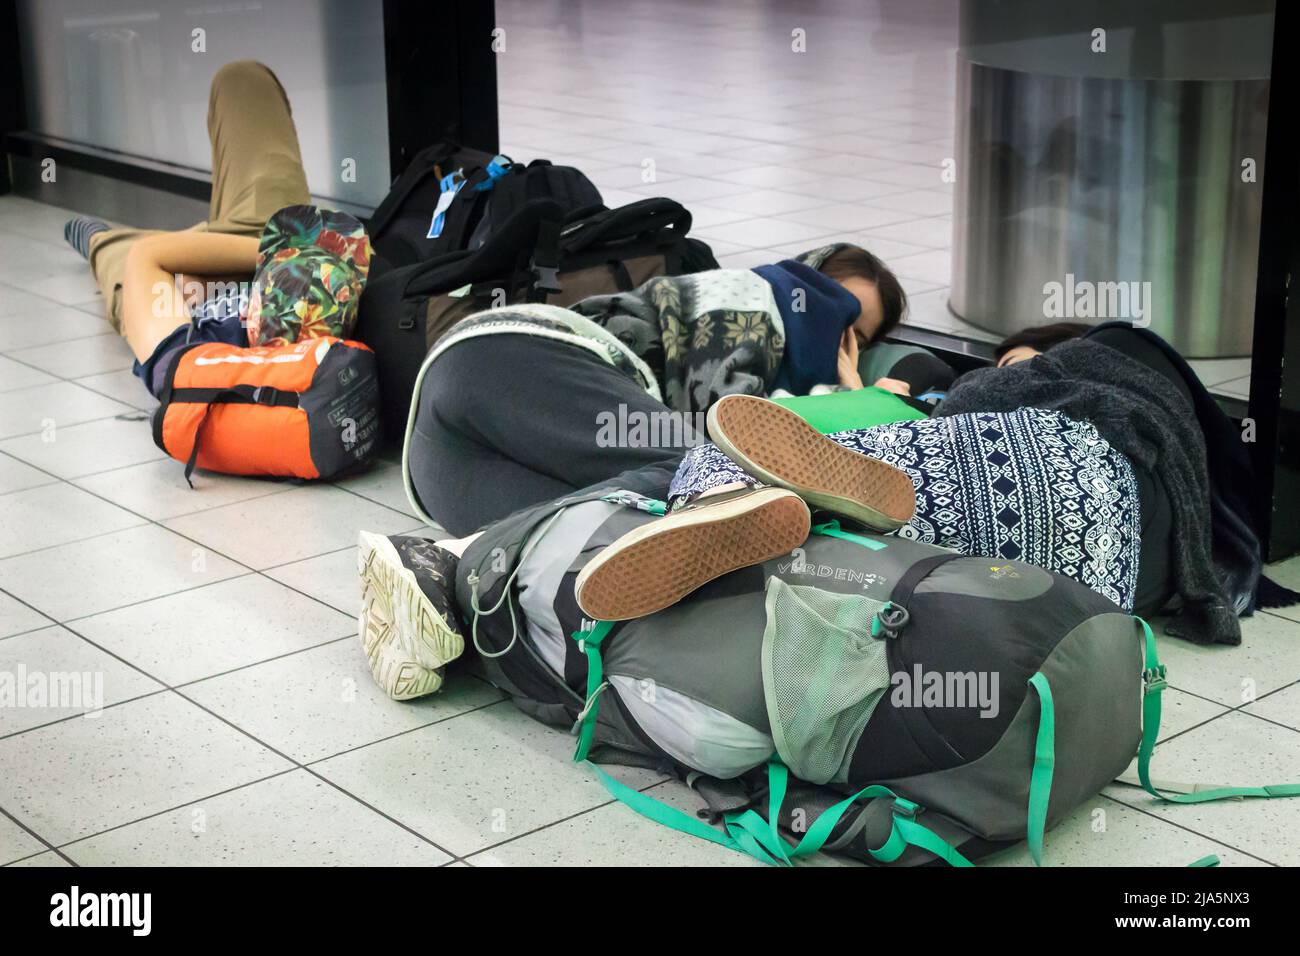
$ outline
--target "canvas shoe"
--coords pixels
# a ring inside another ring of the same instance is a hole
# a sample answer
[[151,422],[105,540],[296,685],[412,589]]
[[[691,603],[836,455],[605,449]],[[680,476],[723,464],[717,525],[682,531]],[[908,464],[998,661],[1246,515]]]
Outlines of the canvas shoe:
[[455,576],[458,558],[428,539],[411,536],[387,536],[361,531],[358,540],[358,569],[361,583],[360,640],[376,682],[392,699],[403,700],[424,696],[441,688],[444,665],[460,656],[465,644],[455,611]]
[[747,395],[728,395],[714,404],[706,416],[709,435],[719,449],[760,482],[793,491],[811,506],[859,521],[873,530],[888,532],[907,524],[915,512],[915,491],[910,477],[900,469],[847,448],[826,437],[793,412],[771,401]]
[[805,503],[794,493],[776,488],[759,488],[702,497],[687,506],[635,528],[606,547],[585,565],[575,581],[576,600],[586,616],[596,620],[624,620],[641,617],[672,605],[701,586],[729,572],[787,554],[806,542],[810,529],[810,513]]

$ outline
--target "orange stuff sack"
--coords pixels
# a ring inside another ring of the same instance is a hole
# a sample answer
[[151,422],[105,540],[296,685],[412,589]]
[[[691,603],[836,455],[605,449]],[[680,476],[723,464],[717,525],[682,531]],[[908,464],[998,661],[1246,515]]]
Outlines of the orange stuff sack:
[[277,346],[245,347],[209,342],[183,347],[166,357],[164,385],[153,419],[153,439],[168,455],[186,464],[187,481],[195,467],[228,474],[328,479],[364,462],[374,453],[379,432],[377,371],[374,353],[364,344],[326,337]]

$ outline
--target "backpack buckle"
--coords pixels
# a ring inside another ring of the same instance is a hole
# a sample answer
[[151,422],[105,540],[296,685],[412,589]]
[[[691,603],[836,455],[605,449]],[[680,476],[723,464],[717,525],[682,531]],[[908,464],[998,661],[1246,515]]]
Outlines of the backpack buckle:
[[1167,671],[1165,664],[1158,664],[1157,666],[1143,670],[1142,675],[1144,687],[1144,695],[1163,690],[1167,685],[1166,677]]
[[901,630],[905,628],[910,621],[910,614],[906,608],[901,605],[888,602],[879,609],[873,619],[871,632],[872,637],[893,639],[898,637]]
[[534,277],[534,287],[539,290],[551,293],[559,293],[562,289],[558,275],[558,266],[542,266],[533,261],[530,264],[530,270]]
[[904,817],[908,819],[913,819],[922,812],[924,808],[913,802],[901,797],[895,796],[892,811],[895,815]]

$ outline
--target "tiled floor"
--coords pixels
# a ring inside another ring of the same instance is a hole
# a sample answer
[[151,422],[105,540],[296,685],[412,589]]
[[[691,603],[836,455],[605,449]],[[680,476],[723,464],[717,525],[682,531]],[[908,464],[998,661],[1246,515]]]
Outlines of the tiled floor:
[[[482,680],[462,672],[435,698],[397,705],[375,689],[355,641],[355,531],[416,529],[393,462],[337,485],[300,485],[200,475],[194,490],[152,444],[146,419],[152,401],[131,374],[128,349],[106,326],[88,269],[60,240],[65,210],[0,196],[0,672],[98,676],[103,711],[85,715],[86,706],[0,707],[0,864],[604,864],[748,865],[748,860],[650,824],[619,805],[569,761],[572,740],[524,717]],[[837,237],[863,242],[890,260],[912,294],[914,324],[980,336],[947,312],[951,195],[936,166],[951,150],[954,33],[934,1],[838,5],[858,28],[832,30],[828,4],[785,18],[751,7],[637,0],[615,20],[598,14],[598,4],[497,0],[507,46],[499,60],[503,145],[518,158],[542,155],[586,169],[613,204],[661,193],[686,201],[724,266],[752,266]],[[1300,615],[1294,609],[1248,619],[1242,648],[1204,648],[1161,640],[1173,683],[1157,770],[1164,778],[1264,784],[1300,779]],[[1209,852],[1238,865],[1300,864],[1300,800],[1171,808],[1117,785],[1084,805],[1048,837],[1049,864],[1184,864]],[[1208,383],[1240,391],[1247,364],[1200,366]],[[634,771],[623,778],[686,807],[682,786]],[[1284,583],[1300,589],[1300,557],[1273,570]],[[790,29],[805,29],[810,56],[791,53]],[[990,862],[1026,865],[1023,847]]]
[[[416,528],[394,463],[335,485],[298,485],[201,474],[189,490],[180,467],[153,447],[145,417],[153,401],[130,375],[128,350],[100,319],[100,305],[83,263],[59,239],[66,212],[10,196],[0,198],[0,244],[22,242],[24,258],[0,263],[0,669],[15,674],[87,674],[102,681],[102,712],[86,716],[86,705],[0,707],[0,864],[442,864],[462,860],[474,865],[644,863],[748,865],[748,860],[650,824],[610,800],[600,786],[570,763],[571,739],[523,716],[481,679],[462,673],[439,695],[415,703],[394,704],[374,687],[355,639],[356,583],[353,541],[358,528],[395,532]],[[1272,783],[1300,777],[1300,616],[1295,610],[1247,620],[1243,647],[1204,649],[1162,640],[1174,684],[1157,771],[1166,778]],[[1084,805],[1048,838],[1050,864],[1181,864],[1213,852],[1227,864],[1300,864],[1300,800],[1171,809],[1118,785]],[[624,778],[678,805],[688,806],[682,786],[630,771]],[[1274,570],[1285,583],[1300,588],[1300,558]],[[1025,865],[1019,848],[990,862]]]
[[[584,170],[612,207],[656,194],[679,200],[694,213],[693,234],[709,242],[722,267],[746,268],[784,258],[833,240],[857,242],[888,261],[911,298],[910,325],[995,343],[1003,337],[971,325],[950,312],[953,185],[942,178],[944,160],[953,157],[957,17],[955,0],[839,0],[822,4],[721,5],[685,0],[623,0],[612,17],[602,0],[498,0],[497,9],[506,47],[497,55],[502,151],[519,161],[543,157]],[[1202,361],[1198,370],[1212,392],[1248,398],[1249,361],[1231,359]],[[795,52],[796,30],[803,30],[804,52]]]

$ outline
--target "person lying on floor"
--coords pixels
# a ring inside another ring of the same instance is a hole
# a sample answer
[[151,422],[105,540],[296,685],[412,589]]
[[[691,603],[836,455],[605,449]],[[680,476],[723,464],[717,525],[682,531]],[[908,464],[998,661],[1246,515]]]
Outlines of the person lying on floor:
[[[652,369],[668,407],[685,413],[702,412],[724,394],[803,395],[837,388],[862,389],[860,354],[878,344],[898,326],[906,311],[906,296],[896,276],[876,256],[857,246],[839,242],[811,250],[795,258],[748,270],[717,270],[680,276],[659,276],[632,291],[589,297],[571,307],[615,335]],[[956,376],[951,368],[928,352],[929,362],[909,352],[871,383],[905,396],[944,388]]]
[[753,271],[728,270],[653,279],[631,292],[582,300],[572,310],[542,305],[507,306],[465,318],[434,346],[416,388],[405,455],[412,499],[424,518],[460,536],[512,512],[648,465],[661,464],[672,473],[686,448],[705,439],[704,413],[723,393],[811,392],[837,377],[852,392],[837,397],[837,414],[823,423],[829,428],[921,417],[926,413],[893,392],[921,393],[943,387],[955,376],[946,363],[905,352],[900,363],[910,381],[860,388],[858,342],[876,342],[902,319],[906,298],[895,277],[874,257],[859,248],[842,244],[814,250],[797,260]]
[[[1142,568],[1138,494],[1132,464],[1089,424],[1056,411],[1030,408],[889,423],[824,436],[791,410],[766,399],[737,395],[723,397],[708,414],[708,430],[715,443],[697,446],[678,459],[645,455],[642,464],[614,477],[598,477],[582,494],[602,489],[668,501],[670,514],[640,530],[648,553],[657,554],[656,535],[673,536],[682,526],[712,525],[711,507],[725,508],[727,519],[755,523],[755,533],[725,536],[714,541],[771,540],[782,554],[797,545],[762,530],[773,526],[773,512],[789,508],[787,495],[752,494],[758,486],[787,490],[812,507],[871,528],[946,547],[965,555],[1024,561],[1077,580],[1129,612],[1140,595],[1154,591]],[[409,536],[387,539],[362,532],[359,562],[363,583],[362,639],[379,681],[390,689],[400,670],[392,661],[409,661],[418,636],[402,638],[406,652],[377,650],[382,623],[401,607],[403,621],[435,622],[418,607],[441,608],[438,629],[457,627],[454,605],[420,569],[435,569],[444,581],[473,537],[439,542]],[[690,588],[755,560],[699,539],[699,561],[674,560],[666,566],[692,569],[681,578]],[[432,652],[422,658],[424,686],[440,681]],[[596,617],[624,611],[594,601],[588,610]],[[559,500],[575,493],[567,488],[552,497]]]
[[1029,329],[1008,338],[997,350],[998,367],[968,372],[954,383],[936,414],[948,416],[978,411],[1007,411],[1027,405],[1054,410],[1094,424],[1101,436],[1130,460],[1137,480],[1142,520],[1142,566],[1163,567],[1166,584],[1142,597],[1153,602],[1163,590],[1179,613],[1166,625],[1169,632],[1200,643],[1240,643],[1239,617],[1258,607],[1284,606],[1300,597],[1261,576],[1261,551],[1249,494],[1253,484],[1251,461],[1239,429],[1230,421],[1179,353],[1151,330],[1118,321],[1090,327],[1067,323]]
[[[222,66],[211,81],[208,126],[212,149],[213,182],[208,221],[177,232],[112,227],[90,217],[76,217],[65,226],[65,238],[89,261],[104,298],[108,320],[127,340],[136,357],[134,372],[156,397],[160,394],[167,356],[188,343],[212,341],[241,346],[284,343],[313,335],[342,333],[355,321],[356,302],[369,265],[369,243],[358,221],[347,214],[315,210],[310,198],[289,103],[276,75],[261,62],[237,61]],[[262,293],[249,294],[248,282],[258,269]],[[327,259],[332,267],[323,278],[320,263]],[[277,224],[266,228],[278,211]]]

